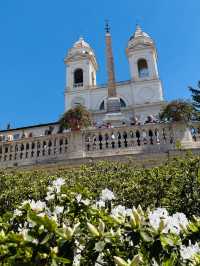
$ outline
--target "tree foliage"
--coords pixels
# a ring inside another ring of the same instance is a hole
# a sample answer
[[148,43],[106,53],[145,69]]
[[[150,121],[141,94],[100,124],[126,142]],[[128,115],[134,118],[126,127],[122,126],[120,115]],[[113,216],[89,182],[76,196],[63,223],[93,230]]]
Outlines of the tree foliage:
[[63,115],[60,119],[59,121],[61,129],[77,129],[86,128],[90,126],[91,126],[92,121],[90,112],[83,106],[81,105],[77,105],[77,106],[71,109],[70,109],[66,112]]
[[196,88],[194,88],[190,86],[189,85],[189,89],[192,94],[192,96],[191,94],[192,98],[193,102],[192,102],[195,109],[198,113],[198,119],[200,119],[200,81],[199,81]]
[[160,114],[160,119],[163,121],[168,121],[177,122],[181,121],[183,122],[187,122],[193,119],[194,114],[194,110],[193,106],[190,102],[182,100],[173,100],[164,107]]

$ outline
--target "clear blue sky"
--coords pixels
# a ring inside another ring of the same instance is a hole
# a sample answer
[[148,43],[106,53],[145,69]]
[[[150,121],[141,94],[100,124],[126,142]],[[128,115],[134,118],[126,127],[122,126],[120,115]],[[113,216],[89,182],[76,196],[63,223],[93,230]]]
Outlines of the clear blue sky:
[[38,123],[44,123],[54,121],[62,114],[64,106],[64,85],[65,75],[63,59],[67,50],[81,35],[88,41],[95,51],[100,68],[98,74],[98,83],[106,83],[104,31],[104,20],[109,18],[112,29],[113,47],[115,59],[116,76],[118,81],[129,79],[130,75],[125,50],[129,38],[134,31],[138,20],[144,31],[149,33],[156,42],[159,58],[159,70],[164,89],[166,99],[183,98],[189,98],[188,85],[195,86],[200,78],[200,0],[91,0],[5,0],[0,2],[0,89],[1,93],[0,110],[0,129],[4,128],[9,121],[13,127],[23,126]]

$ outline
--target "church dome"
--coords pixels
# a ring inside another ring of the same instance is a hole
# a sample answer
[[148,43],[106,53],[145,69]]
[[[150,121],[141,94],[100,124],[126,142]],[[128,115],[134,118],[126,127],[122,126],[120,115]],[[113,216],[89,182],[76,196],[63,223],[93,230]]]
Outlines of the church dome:
[[81,36],[78,41],[74,43],[73,47],[76,48],[90,48],[90,45],[86,42],[84,40]]
[[139,25],[137,25],[135,33],[130,37],[130,41],[131,40],[135,38],[141,37],[150,38],[150,37],[147,33],[143,31]]
[[88,59],[92,61],[95,66],[96,70],[98,68],[94,51],[93,50],[89,44],[82,38],[84,37],[80,37],[79,40],[74,43],[72,47],[68,50],[64,60],[65,64],[66,63],[79,59],[77,60],[84,59]]
[[136,45],[141,44],[139,43],[144,44],[153,45],[153,41],[151,37],[145,32],[142,29],[139,25],[137,25],[135,33],[131,36],[128,43],[128,47],[134,47]]

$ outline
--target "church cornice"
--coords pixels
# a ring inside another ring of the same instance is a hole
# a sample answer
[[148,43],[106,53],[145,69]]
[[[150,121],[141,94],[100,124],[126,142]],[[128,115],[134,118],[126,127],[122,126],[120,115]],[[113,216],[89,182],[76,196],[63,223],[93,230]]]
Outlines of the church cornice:
[[133,54],[137,51],[146,51],[148,49],[152,51],[155,51],[156,54],[156,48],[154,46],[148,45],[140,45],[142,44],[134,46],[133,46],[126,48],[126,54],[129,55]]
[[[101,84],[97,86],[89,86],[78,88],[74,88],[66,87],[65,92],[66,93],[70,93],[68,92],[73,93],[81,92],[90,91],[97,90],[106,88],[109,86],[106,84]],[[116,82],[116,86],[119,87],[123,85],[129,85],[131,84],[131,80],[125,80],[127,81],[122,81]]]
[[[100,85],[93,87],[95,86],[89,86],[78,88],[74,88],[66,87],[65,89],[65,93],[75,94],[78,93],[92,91],[102,89],[107,89],[108,85],[106,84],[100,84]],[[146,84],[152,84],[156,82],[161,82],[161,80],[159,79],[150,79],[146,80],[136,80],[138,81],[130,80],[116,82],[116,87],[119,87],[125,85],[129,85]]]
[[98,65],[96,59],[93,55],[83,54],[76,54],[74,55],[69,56],[64,59],[64,63],[68,65],[69,64],[75,62],[84,61],[82,60],[87,60],[91,61],[97,71],[98,67]]

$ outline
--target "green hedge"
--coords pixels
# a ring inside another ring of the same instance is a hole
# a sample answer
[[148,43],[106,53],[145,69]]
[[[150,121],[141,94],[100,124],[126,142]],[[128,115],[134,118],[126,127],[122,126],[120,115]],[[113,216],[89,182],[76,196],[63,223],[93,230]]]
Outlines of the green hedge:
[[123,204],[129,207],[141,205],[145,209],[148,207],[152,208],[162,206],[167,208],[170,213],[179,212],[184,212],[189,218],[194,214],[200,216],[200,157],[194,157],[189,154],[186,158],[176,159],[164,165],[150,169],[138,169],[134,167],[132,163],[101,162],[75,168],[67,168],[24,171],[15,170],[11,171],[0,171],[0,215],[10,210],[12,210],[25,199],[33,199],[37,200],[45,197],[47,187],[53,179],[60,177],[64,178],[70,190],[74,190],[78,192],[85,190],[91,192],[94,196],[106,187],[112,190],[117,196],[119,204]]

